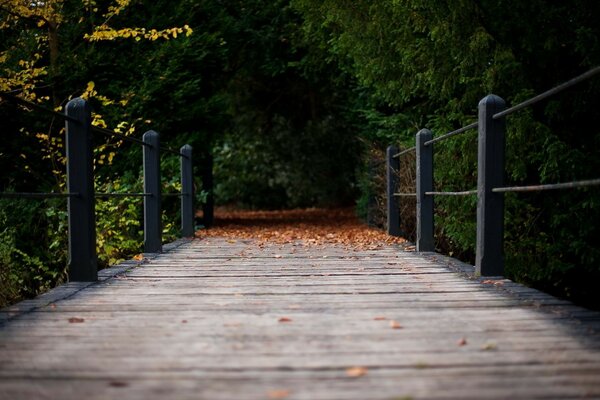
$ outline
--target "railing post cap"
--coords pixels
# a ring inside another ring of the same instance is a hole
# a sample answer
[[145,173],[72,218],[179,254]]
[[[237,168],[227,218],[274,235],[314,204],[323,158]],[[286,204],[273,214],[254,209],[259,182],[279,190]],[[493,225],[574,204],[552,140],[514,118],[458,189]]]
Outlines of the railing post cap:
[[505,105],[505,101],[500,97],[494,94],[489,94],[480,100],[479,105],[479,107],[491,105],[492,106],[500,107],[504,107]]
[[191,145],[187,144],[183,145],[180,149],[180,151],[184,152],[185,151],[192,151],[193,149]]
[[159,133],[153,130],[148,130],[150,131],[146,131],[143,135],[143,139],[145,140],[148,138],[152,138],[156,137],[157,138],[159,137]]
[[85,99],[78,97],[72,99],[66,104],[65,109],[66,113],[71,113],[75,111],[76,110],[80,109],[86,112],[91,112],[91,107],[89,103]]
[[424,129],[419,130],[416,135],[417,137],[428,136],[432,136],[432,132],[428,129],[424,128]]

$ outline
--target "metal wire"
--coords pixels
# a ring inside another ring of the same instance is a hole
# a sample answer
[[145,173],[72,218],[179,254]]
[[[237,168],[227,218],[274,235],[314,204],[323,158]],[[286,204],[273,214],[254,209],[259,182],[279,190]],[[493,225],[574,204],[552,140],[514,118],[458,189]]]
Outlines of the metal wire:
[[96,192],[98,193],[94,193],[95,197],[103,197],[107,198],[112,197],[148,197],[153,195],[150,193],[124,193],[108,192],[104,193],[100,192]]
[[0,91],[0,96],[10,101],[26,106],[30,107],[35,109],[61,118],[65,120],[69,120],[69,121],[78,123],[81,122],[77,119],[69,116],[63,113],[44,107],[32,102],[28,101],[7,93],[1,93]]
[[600,179],[593,179],[589,180],[575,181],[565,183],[551,184],[538,185],[520,186],[508,187],[496,188],[492,189],[492,192],[500,193],[507,192],[529,192],[538,191],[553,190],[574,188],[578,188],[594,186],[600,186]]
[[[61,118],[76,123],[80,123],[80,120],[69,116],[63,113],[55,111],[26,100],[17,97],[11,94],[0,92],[0,97],[2,97],[9,100],[35,109]],[[131,142],[147,146],[151,145],[142,140],[103,128],[96,126],[91,126],[91,130],[95,132],[100,133],[106,136],[116,137],[122,140]],[[189,158],[179,151],[171,148],[161,146],[160,150],[178,155],[185,158]]]
[[478,127],[478,122],[474,122],[474,123],[468,125],[451,132],[445,134],[428,141],[424,142],[424,146],[427,146],[439,141],[441,141],[456,135],[463,133],[467,131]]
[[95,132],[100,133],[106,136],[119,138],[125,141],[127,141],[139,144],[146,146],[151,146],[151,145],[143,141],[143,140],[132,137],[116,132],[103,128],[95,126],[91,126],[91,130]]
[[0,192],[0,198],[42,198],[40,199],[47,198],[66,198],[75,197],[79,196],[79,193],[54,193],[50,192],[46,193],[17,192]]
[[432,192],[434,191],[429,192],[425,192],[425,195],[432,196],[466,196],[470,195],[477,194],[477,190],[467,190],[469,191],[449,192]]
[[415,193],[393,193],[393,196],[400,197],[416,197],[417,194]]
[[522,109],[528,106],[536,103],[544,99],[560,92],[594,76],[600,72],[600,66],[598,66],[585,73],[568,81],[553,88],[536,96],[514,106],[493,115],[493,119],[497,119],[506,116]]
[[165,147],[161,146],[160,149],[162,151],[174,154],[187,159],[188,157],[180,152],[180,151],[169,147]]
[[397,158],[404,154],[411,152],[416,150],[416,146],[404,150],[392,156],[393,158]]

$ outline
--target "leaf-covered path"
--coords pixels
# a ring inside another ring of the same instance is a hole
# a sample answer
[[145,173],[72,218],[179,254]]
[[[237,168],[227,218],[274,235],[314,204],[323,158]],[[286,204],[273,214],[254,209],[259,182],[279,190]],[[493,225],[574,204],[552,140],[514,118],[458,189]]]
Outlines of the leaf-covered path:
[[339,235],[333,227],[310,228],[309,218],[299,222],[291,218],[267,227],[257,221],[269,214],[257,214],[254,230],[230,223],[194,240],[178,242],[161,255],[102,271],[102,280],[92,284],[70,284],[0,313],[0,399],[165,399],[470,399],[600,398],[600,336],[597,331],[599,315],[504,280],[468,279],[469,267],[435,255],[410,252],[393,243],[381,244],[377,232],[356,226],[374,237],[355,246],[348,238],[352,217],[347,220],[339,223]]

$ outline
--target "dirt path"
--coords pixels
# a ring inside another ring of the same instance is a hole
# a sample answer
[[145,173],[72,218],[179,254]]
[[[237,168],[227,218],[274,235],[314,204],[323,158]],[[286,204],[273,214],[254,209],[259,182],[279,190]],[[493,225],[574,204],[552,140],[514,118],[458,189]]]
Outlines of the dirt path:
[[215,226],[210,229],[197,231],[197,236],[201,238],[216,237],[221,237],[233,239],[255,239],[261,242],[265,242],[282,244],[299,241],[303,245],[341,244],[353,248],[375,248],[388,244],[408,244],[404,239],[388,236],[383,230],[370,227],[358,220],[353,208],[331,209],[303,209],[276,211],[246,211],[217,208],[215,214]]

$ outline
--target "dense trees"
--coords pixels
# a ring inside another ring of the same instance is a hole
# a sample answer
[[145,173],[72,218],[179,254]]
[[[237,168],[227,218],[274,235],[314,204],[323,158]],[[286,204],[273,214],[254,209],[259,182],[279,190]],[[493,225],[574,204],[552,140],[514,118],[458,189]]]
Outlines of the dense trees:
[[[140,0],[96,1],[57,0],[42,2],[0,1],[0,89],[51,107],[61,106],[70,96],[85,95],[95,105],[96,122],[137,136],[150,127],[161,132],[163,141],[176,147],[188,141],[196,151],[198,188],[202,169],[214,162],[215,194],[219,202],[271,208],[352,203],[358,198],[363,206],[373,194],[372,182],[377,180],[377,167],[367,171],[388,144],[399,142],[410,147],[417,130],[426,126],[438,134],[474,121],[478,99],[493,91],[513,104],[600,63],[599,4],[590,0],[576,0],[566,5],[548,1],[488,1],[428,2],[419,0],[354,2],[336,0],[144,1]],[[597,278],[600,251],[594,243],[599,227],[586,221],[599,221],[597,189],[552,194],[507,196],[507,254],[510,276],[567,294],[592,298],[591,278]],[[510,183],[538,183],[590,178],[598,168],[598,78],[510,119],[507,172]],[[64,216],[46,203],[2,203],[2,244],[0,255],[4,282],[12,282],[3,293],[34,293],[48,282],[64,276],[64,236]],[[0,104],[5,133],[0,160],[2,190],[34,191],[59,190],[64,186],[61,123],[24,110],[15,114],[13,104]],[[471,199],[442,199],[437,202],[438,248],[469,260],[473,253],[475,202]],[[140,242],[137,200],[100,203],[102,252],[106,263],[123,255],[116,250],[137,251]],[[436,185],[441,189],[471,189],[476,183],[476,145],[472,132],[436,147]],[[96,155],[98,185],[124,191],[139,187],[139,150],[99,137]],[[50,257],[23,239],[31,233],[55,253]],[[32,221],[43,221],[34,233],[27,230]],[[164,158],[165,167],[176,169],[176,161]]]
[[[579,1],[558,5],[553,2],[483,1],[437,2],[405,1],[400,2],[378,1],[349,5],[341,1],[294,0],[306,19],[304,29],[311,35],[318,37],[329,52],[371,94],[369,118],[382,129],[365,133],[372,140],[393,138],[412,146],[415,131],[426,126],[439,135],[474,120],[477,101],[491,91],[513,103],[549,88],[600,63],[599,28],[595,21],[600,14],[600,6],[594,1]],[[574,297],[593,298],[596,289],[586,283],[598,278],[598,224],[588,221],[600,221],[598,190],[507,196],[506,249],[510,277],[540,285]],[[511,118],[509,124],[507,175],[510,183],[546,183],[593,177],[599,166],[598,149],[598,89],[600,82],[596,79]],[[441,249],[471,259],[474,245],[474,201],[465,199],[440,199],[437,204],[438,244]],[[436,146],[436,186],[448,190],[466,190],[475,186],[475,145],[472,134]]]

